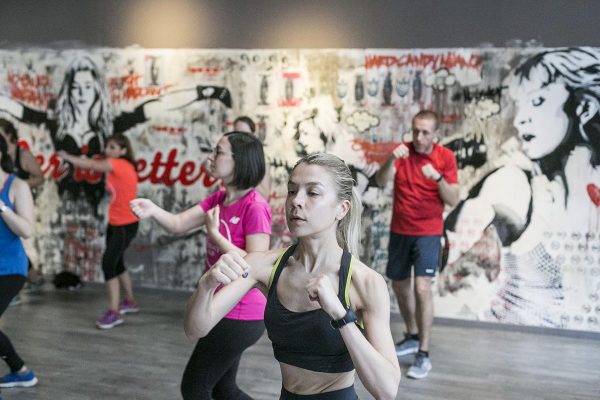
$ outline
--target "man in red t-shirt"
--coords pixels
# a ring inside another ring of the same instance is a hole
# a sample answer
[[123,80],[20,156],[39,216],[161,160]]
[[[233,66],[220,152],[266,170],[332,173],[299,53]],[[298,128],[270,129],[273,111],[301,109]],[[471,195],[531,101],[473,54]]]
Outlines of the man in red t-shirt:
[[[435,143],[439,137],[439,119],[433,111],[421,111],[414,116],[412,123],[413,142],[402,143],[396,147],[377,173],[376,178],[377,183],[381,188],[394,176],[393,214],[391,224],[388,264],[385,274],[392,280],[392,284],[407,331],[404,339],[396,345],[397,356],[416,354],[413,365],[408,369],[407,377],[418,379],[426,377],[431,367],[428,350],[431,328],[433,320],[433,300],[431,284],[439,263],[441,237],[443,230],[443,215],[444,203],[453,206],[458,203],[459,197],[456,160],[454,154],[448,149]],[[411,280],[414,265],[414,290]]]

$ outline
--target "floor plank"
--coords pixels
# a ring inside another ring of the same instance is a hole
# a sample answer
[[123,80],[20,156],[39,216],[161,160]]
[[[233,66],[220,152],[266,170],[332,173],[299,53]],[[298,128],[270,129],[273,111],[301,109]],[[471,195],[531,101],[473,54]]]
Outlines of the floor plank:
[[[182,373],[194,343],[184,336],[182,326],[183,308],[189,293],[147,289],[138,290],[139,301],[143,308],[140,314],[127,316],[124,324],[109,331],[98,331],[93,324],[104,308],[104,291],[102,286],[93,284],[74,292],[55,290],[49,286],[36,293],[23,292],[23,303],[9,308],[0,320],[0,326],[12,339],[19,353],[38,375],[40,384],[32,389],[4,389],[1,394],[8,400],[59,399],[63,400],[112,399],[179,399],[179,384]],[[424,400],[435,399],[600,399],[600,339],[494,329],[443,323],[436,323],[433,330],[431,353],[433,368],[427,380],[417,381],[402,377],[398,399]],[[243,355],[238,377],[239,385],[257,400],[277,399],[281,384],[278,366],[273,358],[270,343],[265,335]],[[393,318],[392,332],[397,339],[402,336],[402,325],[398,318]],[[361,399],[372,399],[359,382],[356,388]],[[404,375],[412,359],[404,356],[400,361]],[[7,370],[2,364],[0,374]]]

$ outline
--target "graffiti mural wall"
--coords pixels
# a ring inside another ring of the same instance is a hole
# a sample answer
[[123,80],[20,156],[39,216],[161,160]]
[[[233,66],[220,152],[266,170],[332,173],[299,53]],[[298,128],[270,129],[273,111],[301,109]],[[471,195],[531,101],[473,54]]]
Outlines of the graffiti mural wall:
[[[411,116],[421,108],[437,110],[442,120],[442,142],[457,155],[462,202],[446,214],[444,268],[436,282],[436,316],[595,331],[600,329],[600,49],[560,49],[314,50],[203,50],[101,49],[68,50],[34,49],[0,51],[0,117],[15,123],[23,146],[28,146],[40,161],[47,180],[36,192],[37,236],[28,247],[34,262],[48,274],[66,269],[77,272],[87,281],[101,280],[100,262],[103,250],[108,196],[105,192],[103,176],[62,164],[55,151],[100,158],[107,136],[121,131],[132,140],[138,161],[141,196],[150,198],[162,207],[176,212],[191,207],[219,186],[201,166],[222,133],[229,130],[236,115],[248,115],[255,120],[267,154],[273,185],[269,199],[273,215],[273,246],[287,245],[292,239],[285,227],[284,204],[288,172],[301,155],[324,150],[344,157],[354,173],[364,202],[362,259],[379,272],[385,271],[391,203],[391,188],[375,188],[372,175],[398,143],[409,138]],[[204,257],[204,231],[180,237],[171,236],[149,221],[143,221],[127,258],[133,278],[141,285],[190,290],[201,273]]]

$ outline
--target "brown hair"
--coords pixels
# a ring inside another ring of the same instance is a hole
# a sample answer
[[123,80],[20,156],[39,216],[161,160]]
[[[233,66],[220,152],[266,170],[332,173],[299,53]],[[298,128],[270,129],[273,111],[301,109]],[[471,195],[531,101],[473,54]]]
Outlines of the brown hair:
[[435,129],[437,130],[439,127],[439,118],[436,112],[429,110],[420,110],[413,118],[413,122],[418,119],[426,119],[433,120],[435,123]]
[[115,134],[107,138],[107,142],[112,141],[122,148],[126,148],[126,153],[120,157],[126,160],[135,167],[136,166],[136,162],[133,150],[131,144],[129,140],[125,135],[121,134]]

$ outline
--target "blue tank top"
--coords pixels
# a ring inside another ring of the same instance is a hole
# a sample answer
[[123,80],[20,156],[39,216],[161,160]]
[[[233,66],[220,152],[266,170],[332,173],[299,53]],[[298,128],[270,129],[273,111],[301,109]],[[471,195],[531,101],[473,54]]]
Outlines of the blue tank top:
[[[335,373],[352,371],[354,366],[347,348],[339,331],[330,325],[331,317],[321,309],[317,309],[304,312],[293,312],[284,307],[279,301],[276,288],[278,279],[289,258],[294,252],[296,245],[290,247],[282,254],[273,267],[264,315],[264,321],[269,339],[271,340],[275,358],[280,362],[316,372]],[[344,248],[340,267],[338,297],[345,308],[349,309],[348,291],[351,279],[352,255]]]
[[[24,276],[27,276],[27,258],[20,237],[13,233],[0,215],[0,275],[12,275],[16,274]],[[14,211],[14,205],[9,199],[9,191],[15,177],[14,175],[9,175],[3,186],[0,190],[0,198],[10,209]]]

